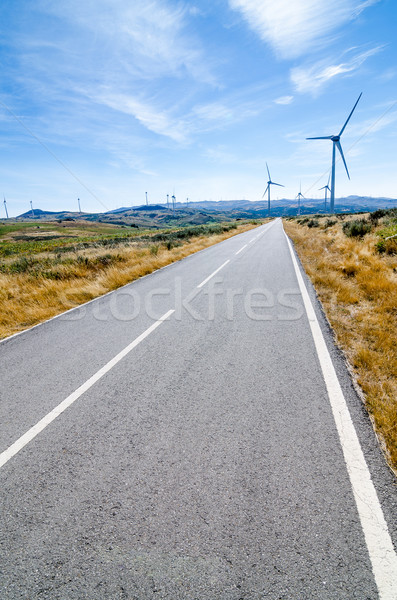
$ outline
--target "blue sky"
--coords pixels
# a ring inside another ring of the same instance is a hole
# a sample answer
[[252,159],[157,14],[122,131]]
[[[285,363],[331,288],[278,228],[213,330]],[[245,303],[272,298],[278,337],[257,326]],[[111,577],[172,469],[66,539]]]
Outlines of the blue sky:
[[28,209],[30,200],[36,208],[76,210],[79,196],[84,211],[99,211],[144,203],[147,190],[150,202],[161,202],[174,192],[178,200],[260,199],[267,184],[266,160],[274,180],[286,188],[274,188],[274,196],[294,198],[302,180],[302,191],[308,198],[322,194],[316,190],[327,182],[333,144],[327,141],[305,141],[308,136],[337,134],[361,91],[363,95],[341,140],[352,180],[348,180],[341,161],[337,163],[336,196],[353,194],[397,197],[397,48],[396,44],[397,4],[394,0],[209,0],[186,1],[168,0],[29,0],[2,0],[0,11],[1,34],[0,141],[0,191],[7,199],[10,215],[16,215]]

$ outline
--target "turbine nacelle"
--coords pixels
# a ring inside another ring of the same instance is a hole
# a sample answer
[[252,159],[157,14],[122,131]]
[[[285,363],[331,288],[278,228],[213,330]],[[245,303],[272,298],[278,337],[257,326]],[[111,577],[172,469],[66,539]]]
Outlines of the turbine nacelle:
[[341,156],[343,163],[345,167],[348,178],[350,179],[349,173],[345,159],[340,141],[342,135],[357,105],[362,95],[361,92],[349,115],[340,131],[338,135],[328,136],[315,137],[305,138],[311,140],[329,140],[333,142],[332,165],[331,195],[331,204],[330,208],[332,213],[334,209],[335,185],[335,156],[336,152],[335,149],[337,148]]

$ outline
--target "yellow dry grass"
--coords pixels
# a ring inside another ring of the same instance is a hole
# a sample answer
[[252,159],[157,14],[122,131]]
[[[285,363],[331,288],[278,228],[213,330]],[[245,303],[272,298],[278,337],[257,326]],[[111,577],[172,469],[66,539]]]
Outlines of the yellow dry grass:
[[344,352],[362,390],[366,405],[391,467],[397,472],[397,255],[381,255],[376,252],[375,245],[379,238],[371,233],[361,239],[345,237],[340,223],[323,230],[321,224],[324,220],[320,220],[320,227],[310,229],[293,221],[284,221],[285,230],[294,243],[302,264],[313,283],[335,333],[337,343]]
[[[133,243],[128,246],[123,246],[110,250],[88,248],[82,251],[68,264],[60,264],[55,266],[58,279],[47,278],[30,273],[0,274],[0,339],[9,336],[39,323],[56,315],[133,281],[158,269],[198,251],[257,226],[253,224],[245,224],[221,234],[197,237],[169,250],[162,244],[141,246]],[[85,258],[89,259],[89,266],[83,262]],[[93,259],[97,259],[96,265],[93,269]],[[104,259],[102,264],[100,258]]]

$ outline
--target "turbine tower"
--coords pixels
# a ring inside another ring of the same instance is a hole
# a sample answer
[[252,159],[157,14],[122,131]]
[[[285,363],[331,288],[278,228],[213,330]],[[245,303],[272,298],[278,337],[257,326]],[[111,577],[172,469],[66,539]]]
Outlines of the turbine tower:
[[344,156],[340,141],[340,139],[355,109],[362,95],[361,92],[357,100],[346,121],[343,126],[338,135],[305,138],[311,140],[325,139],[333,141],[332,160],[331,183],[330,212],[333,213],[334,211],[335,189],[335,168],[336,146],[342,158],[349,180],[350,177]]
[[78,197],[78,203],[79,213],[81,213],[81,207],[80,200]]
[[319,188],[319,191],[323,189],[325,190],[325,203],[324,205],[325,211],[326,213],[327,207],[327,191],[331,191],[330,186],[329,188],[330,176],[332,175],[329,175],[328,181],[326,185],[321,188]]
[[300,215],[301,203],[301,198],[305,198],[303,194],[301,192],[301,181],[300,183],[300,190],[297,196],[296,195],[296,199],[298,199],[298,215]]
[[34,217],[34,213],[33,204],[31,200],[30,202],[31,209],[32,215],[33,219]]
[[172,196],[172,202],[173,212],[173,216],[175,216],[175,206],[176,198],[174,193]]
[[146,198],[146,205],[148,205],[148,194],[149,193],[145,192]]
[[7,220],[9,217],[8,212],[7,205],[5,197],[4,198],[4,206]]
[[267,191],[268,195],[268,215],[270,218],[270,189],[271,185],[277,185],[275,186],[285,187],[284,185],[273,182],[271,179],[270,171],[269,170],[267,162],[266,164],[269,180],[267,183],[267,186],[265,191],[263,194],[262,198],[265,197]]

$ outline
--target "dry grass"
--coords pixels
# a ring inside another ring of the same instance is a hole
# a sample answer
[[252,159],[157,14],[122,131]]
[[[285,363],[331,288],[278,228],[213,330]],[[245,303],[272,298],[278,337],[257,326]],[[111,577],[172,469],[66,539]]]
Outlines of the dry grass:
[[[20,271],[8,272],[0,272],[0,339],[37,324],[60,313],[106,293],[198,251],[257,226],[253,224],[245,224],[221,234],[194,237],[168,249],[166,245],[152,242],[148,239],[146,243],[132,241],[129,245],[122,244],[113,248],[90,248],[63,254],[60,260],[48,253],[48,260],[42,252],[34,256],[32,263],[21,263]],[[13,265],[29,260],[23,257],[15,262],[15,256]],[[7,270],[10,262],[8,258],[2,263]]]
[[378,254],[375,244],[380,240],[374,231],[361,238],[348,238],[342,231],[342,224],[338,223],[326,229],[321,227],[326,218],[319,220],[321,226],[310,229],[291,220],[284,223],[287,234],[291,237],[304,267],[315,287],[328,318],[335,332],[338,345],[342,348],[364,393],[365,402],[385,451],[390,465],[397,472],[397,255]]

